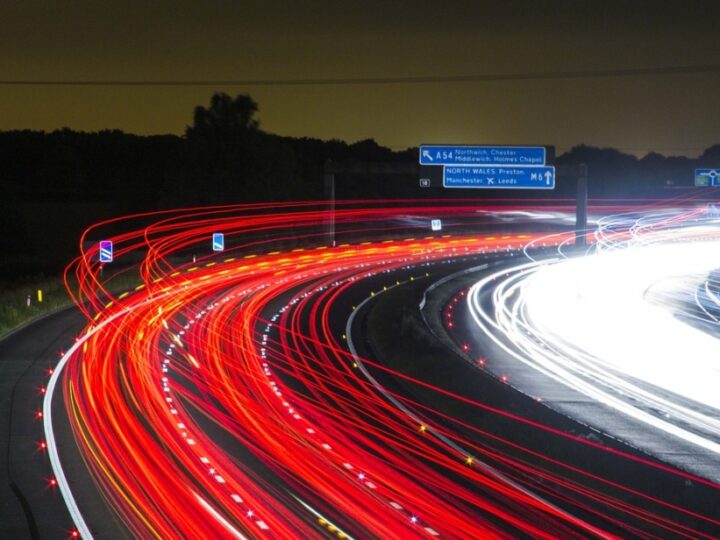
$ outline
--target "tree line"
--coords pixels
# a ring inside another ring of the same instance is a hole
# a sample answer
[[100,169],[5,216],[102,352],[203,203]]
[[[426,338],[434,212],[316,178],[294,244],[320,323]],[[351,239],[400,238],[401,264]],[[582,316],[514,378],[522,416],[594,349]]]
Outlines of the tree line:
[[[350,144],[342,141],[278,136],[262,130],[257,119],[258,105],[249,95],[214,94],[207,106],[197,106],[183,136],[170,135],[140,136],[109,129],[88,134],[65,128],[50,132],[22,130],[0,132],[0,182],[3,190],[0,199],[0,278],[32,273],[58,271],[77,251],[76,242],[82,230],[94,221],[132,212],[186,206],[284,200],[318,200],[323,198],[323,168],[328,160],[339,161],[417,163],[417,147],[397,153],[369,139]],[[708,148],[700,158],[666,157],[654,152],[640,158],[611,149],[602,149],[582,145],[556,158],[556,165],[587,164],[590,172],[590,195],[608,197],[648,196],[670,186],[692,185],[694,166],[720,166],[720,144]],[[338,184],[338,198],[440,197],[445,193],[418,189],[417,177],[385,179],[369,178]],[[559,181],[554,197],[571,195],[573,186]],[[532,197],[530,192],[517,191],[513,195]],[[455,189],[449,196],[461,195]],[[484,193],[490,199],[498,194]]]

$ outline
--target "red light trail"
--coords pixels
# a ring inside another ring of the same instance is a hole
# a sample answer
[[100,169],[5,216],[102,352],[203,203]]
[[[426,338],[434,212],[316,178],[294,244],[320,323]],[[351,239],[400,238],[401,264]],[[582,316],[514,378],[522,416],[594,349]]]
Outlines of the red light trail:
[[[71,293],[90,321],[77,343],[64,357],[47,387],[43,420],[57,484],[72,508],[72,483],[63,473],[49,413],[54,388],[61,389],[74,438],[100,492],[131,533],[139,537],[176,538],[308,538],[312,537],[443,538],[615,538],[619,531],[647,538],[672,535],[710,538],[707,527],[720,527],[720,521],[622,485],[605,486],[591,468],[581,469],[503,438],[511,453],[477,441],[495,437],[447,417],[423,403],[392,393],[413,415],[398,408],[364,376],[358,362],[403,378],[368,359],[358,359],[347,349],[344,324],[359,299],[426,276],[442,261],[520,251],[545,233],[469,234],[488,209],[466,204],[428,206],[357,203],[339,205],[333,220],[345,244],[326,243],[325,228],[331,216],[310,203],[197,209],[140,215],[101,224],[85,232],[81,247],[107,228],[124,231],[113,236],[116,259],[139,267],[143,285],[118,295],[109,291],[115,275],[98,263],[96,242],[67,269],[80,283]],[[453,234],[407,233],[437,215],[456,222]],[[211,233],[223,231],[228,248],[222,258],[208,254]],[[532,429],[583,446],[602,447],[536,424]],[[72,535],[92,536],[80,508],[71,512],[78,528]],[[485,465],[486,459],[503,466],[501,477]],[[654,468],[655,464],[627,458],[635,466]],[[553,237],[559,244],[574,234],[569,231]],[[490,415],[512,416],[485,408]],[[481,412],[482,403],[466,403]]]

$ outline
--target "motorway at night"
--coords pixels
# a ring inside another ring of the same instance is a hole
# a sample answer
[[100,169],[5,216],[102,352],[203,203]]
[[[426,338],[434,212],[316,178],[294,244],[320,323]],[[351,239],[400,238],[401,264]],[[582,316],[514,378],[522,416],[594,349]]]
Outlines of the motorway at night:
[[[684,332],[710,348],[718,339],[704,327],[716,324],[716,282],[708,275],[716,263],[707,254],[717,234],[705,206],[632,209],[613,205],[590,209],[599,226],[586,247],[574,247],[575,233],[565,222],[568,207],[480,207],[462,200],[442,203],[341,203],[331,212],[311,203],[219,207],[131,216],[89,228],[81,240],[83,251],[66,272],[81,284],[71,292],[88,322],[49,375],[41,412],[53,491],[69,512],[69,535],[82,537],[395,538],[715,537],[719,533],[717,463],[713,394],[673,376],[671,388],[659,381],[678,353],[676,337]],[[652,330],[627,326],[601,309],[610,305],[631,320],[643,309],[663,323],[661,341],[634,343]],[[709,351],[694,346],[684,365],[709,383],[713,372]],[[648,270],[630,276],[620,269],[628,256],[648,260]],[[619,339],[597,344],[581,328],[600,327]],[[141,284],[117,293],[111,283],[134,271]],[[113,262],[99,263],[100,239],[113,241]],[[582,268],[597,257],[608,265],[591,264],[602,276]],[[651,352],[656,370],[641,371],[651,359],[639,353]],[[671,457],[677,447],[699,458]],[[675,262],[663,265],[640,250]],[[216,233],[223,233],[223,246],[211,244]],[[431,220],[441,219],[442,230],[431,231]]]
[[720,539],[720,54],[720,2],[667,0],[648,2],[549,2],[466,0],[173,2],[10,2],[0,2],[0,452],[0,540],[398,539]]

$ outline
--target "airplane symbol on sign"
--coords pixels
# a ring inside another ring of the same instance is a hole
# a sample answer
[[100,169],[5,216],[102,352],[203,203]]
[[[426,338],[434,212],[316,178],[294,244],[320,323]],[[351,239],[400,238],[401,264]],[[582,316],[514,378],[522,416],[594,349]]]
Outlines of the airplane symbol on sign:
[[487,178],[488,185],[494,185],[494,178],[488,177]]

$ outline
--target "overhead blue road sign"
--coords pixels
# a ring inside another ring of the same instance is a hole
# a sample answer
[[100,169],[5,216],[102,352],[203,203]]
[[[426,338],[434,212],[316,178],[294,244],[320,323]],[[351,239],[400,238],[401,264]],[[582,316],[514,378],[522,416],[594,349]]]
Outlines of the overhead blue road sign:
[[489,146],[458,146],[436,145],[421,145],[419,152],[419,164],[424,165],[505,165],[538,166],[545,165],[546,152],[544,147]]
[[99,242],[99,261],[102,263],[108,263],[113,261],[113,242],[110,240],[104,240]]
[[695,186],[720,186],[720,169],[699,168],[695,170]]
[[533,189],[555,189],[555,167],[506,167],[494,166],[490,167],[474,166],[445,166],[443,172],[443,186],[447,188]]
[[213,233],[212,238],[212,247],[213,251],[219,252],[224,250],[224,233]]

